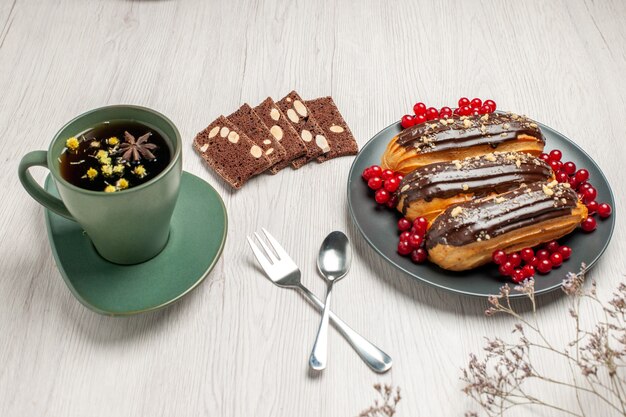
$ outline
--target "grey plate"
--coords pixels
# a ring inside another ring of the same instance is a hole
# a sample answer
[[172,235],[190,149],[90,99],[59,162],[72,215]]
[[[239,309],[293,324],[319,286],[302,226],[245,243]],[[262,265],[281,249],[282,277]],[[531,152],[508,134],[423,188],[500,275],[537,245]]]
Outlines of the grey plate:
[[[398,269],[421,281],[445,290],[472,296],[485,296],[498,293],[499,289],[507,280],[499,276],[496,267],[492,264],[469,271],[459,272],[446,271],[430,263],[419,265],[413,264],[409,258],[400,256],[396,251],[398,236],[396,222],[402,216],[399,212],[378,206],[373,199],[371,192],[360,176],[365,167],[380,163],[380,159],[389,141],[402,130],[398,122],[377,133],[362,149],[353,162],[349,175],[347,188],[349,209],[354,222],[368,243],[385,259]],[[596,215],[598,226],[594,232],[588,234],[578,230],[559,240],[560,244],[566,244],[573,249],[572,257],[559,268],[546,275],[537,275],[535,284],[536,294],[546,293],[559,288],[567,271],[577,272],[582,262],[586,263],[589,268],[595,264],[607,247],[611,238],[615,223],[615,202],[611,189],[604,175],[598,166],[585,151],[565,136],[549,127],[539,124],[546,138],[546,151],[557,148],[563,151],[563,160],[573,161],[578,168],[586,168],[590,173],[590,181],[598,191],[597,202],[608,202],[613,207],[613,213],[608,219],[602,220]]]

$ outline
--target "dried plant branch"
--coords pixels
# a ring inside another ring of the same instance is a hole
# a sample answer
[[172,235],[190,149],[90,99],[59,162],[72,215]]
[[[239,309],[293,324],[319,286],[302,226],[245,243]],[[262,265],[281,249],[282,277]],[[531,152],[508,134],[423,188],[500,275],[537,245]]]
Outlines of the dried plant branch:
[[391,417],[395,415],[397,405],[401,399],[400,388],[389,385],[374,384],[374,388],[377,392],[379,398],[374,400],[374,404],[370,407],[360,413],[358,417]]
[[[463,369],[461,378],[466,384],[463,391],[477,402],[488,416],[502,416],[512,408],[522,406],[536,406],[553,409],[567,415],[584,417],[598,414],[596,409],[592,415],[584,408],[585,402],[581,395],[595,397],[611,411],[626,417],[626,377],[623,370],[626,365],[626,283],[619,284],[610,301],[604,302],[597,297],[596,283],[592,282],[589,289],[584,288],[586,267],[583,263],[580,272],[568,274],[562,285],[563,292],[572,297],[572,306],[569,311],[575,327],[575,338],[563,348],[556,348],[542,331],[537,319],[533,279],[525,281],[513,289],[526,295],[532,306],[532,321],[526,318],[513,309],[510,300],[511,288],[506,284],[500,289],[500,293],[489,297],[489,308],[484,312],[488,316],[502,313],[513,317],[519,321],[515,326],[513,332],[519,335],[514,343],[505,342],[499,338],[487,339],[483,359],[471,354],[467,367]],[[577,401],[567,409],[546,399],[535,397],[525,390],[526,382],[533,379],[560,386],[573,392]],[[530,352],[553,355],[568,366],[571,380],[564,380],[541,372],[532,364]],[[589,329],[583,329],[580,318],[581,304],[586,301],[598,307],[604,317]],[[468,412],[465,416],[477,416],[476,412]]]

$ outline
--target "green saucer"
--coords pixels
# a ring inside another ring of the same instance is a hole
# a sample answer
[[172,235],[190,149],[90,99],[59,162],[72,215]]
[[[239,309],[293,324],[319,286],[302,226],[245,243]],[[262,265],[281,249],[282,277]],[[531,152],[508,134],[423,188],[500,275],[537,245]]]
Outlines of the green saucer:
[[[221,197],[208,183],[189,173],[183,172],[180,193],[171,223],[169,240],[164,250],[155,257],[141,264],[127,266],[110,263],[99,256],[87,236],[78,224],[46,210],[46,220],[49,239],[58,268],[72,294],[88,308],[98,313],[108,315],[130,315],[159,309],[176,302],[200,284],[216,263],[223,249],[227,232],[227,214]],[[58,195],[53,180],[48,176],[44,187],[54,195]]]

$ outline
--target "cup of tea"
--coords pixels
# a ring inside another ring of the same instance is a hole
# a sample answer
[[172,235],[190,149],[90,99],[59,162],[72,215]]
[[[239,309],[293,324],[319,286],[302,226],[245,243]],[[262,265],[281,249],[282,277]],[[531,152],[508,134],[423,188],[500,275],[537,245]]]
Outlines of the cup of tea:
[[[47,151],[33,151],[23,156],[18,169],[19,179],[26,190],[36,201],[55,213],[78,223],[86,232],[98,253],[108,261],[119,264],[136,264],[154,257],[166,246],[169,235],[170,221],[177,201],[182,173],[181,137],[177,128],[167,117],[151,109],[129,105],[113,105],[92,110],[80,115],[69,122],[56,133]],[[28,170],[33,166],[42,166],[49,169],[59,194],[58,198],[45,191],[34,179]]]

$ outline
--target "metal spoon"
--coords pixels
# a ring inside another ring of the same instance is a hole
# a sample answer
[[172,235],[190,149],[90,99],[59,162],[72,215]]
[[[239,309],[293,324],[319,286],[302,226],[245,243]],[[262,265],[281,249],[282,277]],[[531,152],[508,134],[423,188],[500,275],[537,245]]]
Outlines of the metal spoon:
[[322,243],[318,256],[317,265],[320,272],[326,280],[327,284],[327,289],[326,298],[321,321],[316,338],[309,360],[310,367],[315,370],[321,370],[325,369],[327,361],[327,344],[331,293],[334,283],[344,277],[347,273],[350,267],[351,259],[351,252],[348,239],[346,235],[339,231],[334,231],[329,234]]

